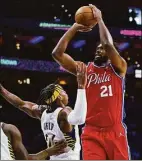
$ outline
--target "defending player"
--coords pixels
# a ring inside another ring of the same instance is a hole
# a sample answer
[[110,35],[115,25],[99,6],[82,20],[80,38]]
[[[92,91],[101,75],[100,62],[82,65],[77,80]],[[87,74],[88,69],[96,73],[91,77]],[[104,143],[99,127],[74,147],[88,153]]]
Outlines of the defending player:
[[1,85],[0,92],[1,95],[9,102],[16,107],[25,112],[30,116],[41,120],[41,125],[47,144],[48,148],[57,142],[64,139],[66,140],[68,146],[64,149],[65,153],[59,155],[51,156],[50,159],[57,160],[55,159],[61,160],[59,159],[66,160],[79,160],[80,158],[80,142],[79,137],[78,126],[71,126],[74,125],[79,125],[84,124],[86,117],[87,110],[86,95],[85,88],[87,80],[86,70],[86,66],[82,63],[81,64],[77,66],[77,78],[78,86],[77,97],[75,105],[74,110],[67,106],[68,102],[68,96],[61,86],[60,86],[56,84],[52,84],[48,86],[41,91],[39,101],[39,105],[38,105],[34,103],[21,100],[21,99],[8,91]]
[[1,148],[1,152],[0,159],[3,160],[44,160],[48,157],[50,156],[59,154],[64,153],[64,148],[66,147],[66,143],[64,140],[59,142],[55,145],[50,148],[48,148],[36,154],[28,154],[28,153],[22,142],[22,139],[20,131],[13,125],[0,122],[0,129],[1,133],[0,135],[1,137],[0,142]]

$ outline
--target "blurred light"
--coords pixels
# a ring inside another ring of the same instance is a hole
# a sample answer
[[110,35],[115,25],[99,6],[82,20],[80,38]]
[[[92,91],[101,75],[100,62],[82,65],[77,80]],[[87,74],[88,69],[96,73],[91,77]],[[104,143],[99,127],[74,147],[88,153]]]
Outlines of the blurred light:
[[17,81],[19,82],[17,83],[22,84],[22,81],[20,80]]
[[64,8],[64,5],[61,5],[62,8]]
[[20,50],[20,43],[16,43],[16,46],[17,50]]
[[17,66],[18,63],[17,60],[13,60],[5,59],[0,59],[0,64],[3,65],[8,65]]
[[27,78],[27,84],[30,84],[30,80],[31,79]]
[[54,19],[57,19],[56,15],[55,17],[54,15]]
[[142,78],[142,70],[136,69],[135,72],[135,78]]
[[130,58],[130,57],[128,57],[127,59],[129,62]]
[[20,43],[16,43],[16,47],[20,47]]
[[123,42],[125,43],[121,43],[118,47],[120,51],[124,50],[130,46],[131,45],[127,42]]
[[71,17],[71,14],[68,14],[69,17]]
[[36,44],[44,40],[46,38],[43,36],[37,36],[35,37],[30,40],[29,39],[29,43],[34,44]]
[[75,48],[80,48],[86,44],[86,41],[84,40],[79,40],[75,42],[74,41],[73,46]]
[[130,22],[135,24],[136,25],[142,25],[142,10],[139,8],[133,7],[129,7],[129,20]]
[[135,60],[135,64],[138,64],[137,60],[136,62]]
[[61,85],[66,85],[68,83],[64,80],[60,80],[59,83]]
[[16,47],[18,51],[19,49],[20,51],[20,47]]
[[122,35],[129,36],[142,36],[142,30],[120,30],[120,34]]
[[140,66],[140,64],[137,64],[138,69]]
[[133,20],[133,18],[131,17],[129,17],[129,21],[132,22]]
[[47,28],[45,27],[50,28],[55,28],[53,27],[58,28],[64,28],[62,27],[67,28],[71,27],[71,25],[65,24],[58,24],[50,23],[42,22],[39,24],[39,27]]
[[67,8],[66,10],[65,8],[65,12],[68,12]]
[[53,21],[58,22],[62,21],[58,18],[57,18]]
[[129,13],[132,12],[132,9],[129,9]]

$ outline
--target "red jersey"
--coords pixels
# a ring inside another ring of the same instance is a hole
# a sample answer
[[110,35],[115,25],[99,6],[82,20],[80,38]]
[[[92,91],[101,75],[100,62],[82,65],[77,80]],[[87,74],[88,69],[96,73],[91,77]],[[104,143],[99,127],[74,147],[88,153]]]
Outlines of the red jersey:
[[116,73],[111,64],[106,65],[108,66],[103,66],[101,67],[97,66],[92,62],[88,65],[87,70],[87,84],[86,88],[87,102],[87,110],[86,125],[96,126],[99,127],[103,127],[112,126],[117,123],[121,123],[122,119],[123,109],[123,104],[124,84],[124,79],[122,78]]

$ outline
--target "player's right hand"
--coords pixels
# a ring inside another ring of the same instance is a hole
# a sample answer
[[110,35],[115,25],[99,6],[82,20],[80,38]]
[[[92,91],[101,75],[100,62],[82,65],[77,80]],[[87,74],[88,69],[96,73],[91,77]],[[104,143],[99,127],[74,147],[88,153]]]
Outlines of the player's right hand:
[[75,23],[74,23],[72,27],[76,29],[77,31],[82,32],[88,32],[92,30],[92,26],[85,26],[81,24]]
[[87,68],[85,64],[81,62],[82,63],[78,63],[76,67],[77,76],[78,88],[81,89],[85,89],[87,82]]
[[88,5],[91,7],[91,8],[93,12],[94,18],[98,19],[97,20],[97,22],[101,21],[102,19],[102,15],[101,10],[100,10],[95,6],[91,4]]

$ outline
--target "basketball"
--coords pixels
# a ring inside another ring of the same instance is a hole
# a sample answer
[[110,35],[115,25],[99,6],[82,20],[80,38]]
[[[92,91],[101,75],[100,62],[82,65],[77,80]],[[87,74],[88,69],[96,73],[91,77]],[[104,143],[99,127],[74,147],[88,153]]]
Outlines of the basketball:
[[94,17],[92,9],[88,6],[84,6],[80,7],[76,12],[75,15],[75,19],[76,23],[81,24],[87,26],[95,26],[97,23],[97,21]]

